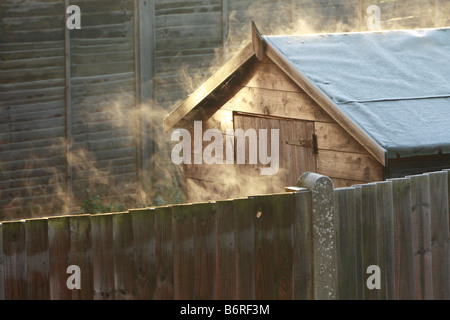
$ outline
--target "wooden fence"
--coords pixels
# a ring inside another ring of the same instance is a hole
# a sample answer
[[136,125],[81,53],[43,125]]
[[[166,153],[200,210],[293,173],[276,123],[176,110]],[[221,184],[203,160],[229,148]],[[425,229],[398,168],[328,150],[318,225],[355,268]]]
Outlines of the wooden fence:
[[[66,216],[7,222],[0,225],[0,299],[245,299],[450,299],[449,202],[449,170],[437,172],[335,190],[329,178],[308,172],[299,179],[301,189],[291,192],[214,202],[139,209],[113,214]],[[80,268],[80,289],[69,290],[67,268],[73,264]],[[369,289],[366,284],[369,276],[368,267],[374,265],[380,268],[380,289]]]

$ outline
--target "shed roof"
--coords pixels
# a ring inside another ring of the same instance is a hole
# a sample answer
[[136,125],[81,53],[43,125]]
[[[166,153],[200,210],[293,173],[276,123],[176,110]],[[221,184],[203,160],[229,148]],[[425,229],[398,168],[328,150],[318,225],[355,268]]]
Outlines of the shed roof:
[[322,34],[294,36],[265,36],[253,37],[253,46],[248,45],[189,97],[165,119],[164,123],[166,131],[175,124],[222,84],[233,73],[254,54],[260,59],[262,54],[268,56],[293,80],[385,166],[387,158],[402,157],[450,152],[450,65],[448,61],[450,54],[450,28],[434,29]]
[[268,44],[280,52],[290,64],[316,86],[348,117],[386,150],[388,158],[394,158],[397,154],[403,157],[439,153],[450,153],[450,28],[414,30],[350,33],[292,36],[270,36],[264,37]]

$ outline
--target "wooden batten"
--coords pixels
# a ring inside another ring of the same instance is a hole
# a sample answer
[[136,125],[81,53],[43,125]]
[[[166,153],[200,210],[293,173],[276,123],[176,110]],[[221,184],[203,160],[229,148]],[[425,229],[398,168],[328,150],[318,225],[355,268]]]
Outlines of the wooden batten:
[[253,20],[251,23],[252,37],[252,41],[253,49],[258,60],[260,61],[264,60],[265,56],[266,43],[262,36],[258,30]]

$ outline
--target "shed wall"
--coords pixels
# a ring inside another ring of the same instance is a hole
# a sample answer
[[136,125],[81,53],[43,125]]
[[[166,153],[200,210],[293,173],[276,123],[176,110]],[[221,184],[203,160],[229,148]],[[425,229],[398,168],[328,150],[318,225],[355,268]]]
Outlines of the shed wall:
[[[296,84],[287,77],[283,71],[268,58],[263,61],[258,61],[254,58],[243,67],[241,78],[230,81],[220,94],[222,98],[218,100],[212,100],[202,107],[194,120],[203,119],[203,129],[212,128],[220,129],[224,136],[227,128],[239,128],[231,122],[234,113],[241,112],[250,115],[288,119],[304,120],[311,124],[317,139],[318,152],[315,166],[316,172],[331,177],[336,187],[343,187],[383,180],[383,166],[342,128],[313,100]],[[284,176],[282,172],[276,177],[260,177],[255,174],[255,168],[250,166],[242,168],[237,165],[208,165],[202,164],[185,166],[184,171],[186,179],[188,196],[189,201],[200,201],[261,193],[282,191],[285,186],[293,185],[293,180]],[[235,188],[232,184],[241,181],[252,181],[243,189]],[[232,173],[237,173],[238,181],[227,184]],[[207,146],[210,142],[205,142],[203,147]],[[285,154],[279,156],[290,156]]]

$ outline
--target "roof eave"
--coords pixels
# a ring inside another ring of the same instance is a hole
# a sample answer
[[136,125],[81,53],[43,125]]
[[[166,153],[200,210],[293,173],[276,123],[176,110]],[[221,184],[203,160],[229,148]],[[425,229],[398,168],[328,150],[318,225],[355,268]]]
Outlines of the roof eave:
[[214,91],[249,60],[255,55],[252,43],[249,43],[236,55],[225,64],[176,108],[168,115],[164,118],[163,124],[164,132],[168,132],[172,128],[191,111]]

